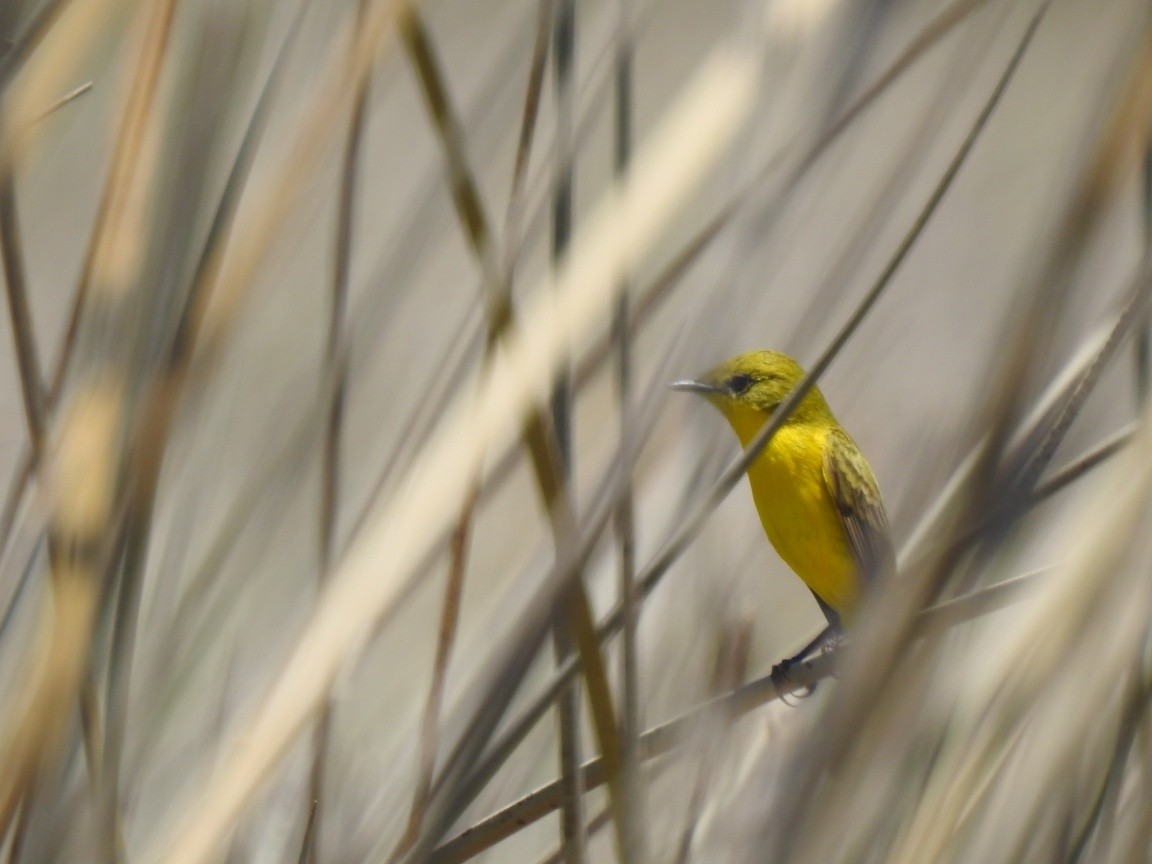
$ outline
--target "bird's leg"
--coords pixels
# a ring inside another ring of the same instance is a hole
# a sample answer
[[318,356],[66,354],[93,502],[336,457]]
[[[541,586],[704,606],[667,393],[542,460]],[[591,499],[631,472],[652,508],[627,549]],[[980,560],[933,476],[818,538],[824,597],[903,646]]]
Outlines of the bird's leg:
[[[789,689],[789,673],[795,666],[806,662],[818,653],[837,651],[844,639],[839,615],[817,596],[816,600],[829,623],[817,636],[795,655],[780,662],[773,667],[771,677],[779,690]],[[814,685],[808,687],[804,695],[810,695],[815,689]]]
[[[816,655],[824,651],[836,650],[843,640],[843,633],[838,625],[829,624],[824,630],[795,655],[784,660],[774,666],[771,672],[771,677],[778,690],[782,691],[791,688],[790,672],[798,665],[806,662]],[[812,684],[803,695],[811,695],[815,688]]]
[[807,661],[827,647],[835,647],[842,639],[842,632],[838,625],[828,624],[820,633],[795,655],[782,661],[780,665],[787,667]]

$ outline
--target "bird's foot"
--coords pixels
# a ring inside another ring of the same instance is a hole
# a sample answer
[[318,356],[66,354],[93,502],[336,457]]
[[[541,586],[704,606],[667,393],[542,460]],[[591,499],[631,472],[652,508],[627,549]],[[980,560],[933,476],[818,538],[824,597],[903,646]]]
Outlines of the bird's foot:
[[787,697],[792,696],[802,699],[811,696],[815,691],[816,684],[812,683],[798,686],[792,678],[794,671],[806,662],[807,656],[805,652],[801,653],[781,661],[771,669],[771,679],[782,702],[787,705],[793,706]]
[[837,654],[847,642],[842,630],[836,626],[830,626],[797,654],[782,661],[772,668],[771,679],[785,704],[792,704],[787,701],[787,695],[794,695],[800,698],[807,698],[814,693],[816,686],[815,682],[798,686],[792,677],[797,667],[806,665],[811,659],[819,654]]

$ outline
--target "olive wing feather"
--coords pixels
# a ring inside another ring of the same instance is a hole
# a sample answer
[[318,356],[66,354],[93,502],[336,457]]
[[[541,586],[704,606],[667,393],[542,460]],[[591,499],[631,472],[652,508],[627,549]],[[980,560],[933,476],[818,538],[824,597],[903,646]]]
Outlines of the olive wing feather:
[[859,566],[865,583],[873,582],[893,572],[895,568],[895,558],[890,536],[887,517],[877,484],[870,468],[854,442],[843,430],[834,429],[829,432],[826,442],[823,465],[824,480],[837,509],[852,554]]

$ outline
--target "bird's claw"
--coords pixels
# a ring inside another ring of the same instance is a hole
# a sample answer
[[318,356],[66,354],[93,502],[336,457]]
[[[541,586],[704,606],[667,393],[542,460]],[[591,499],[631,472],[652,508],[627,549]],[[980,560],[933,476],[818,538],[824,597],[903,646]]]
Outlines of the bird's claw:
[[814,657],[821,654],[836,656],[846,645],[847,641],[843,632],[837,628],[830,628],[799,653],[780,662],[772,668],[771,679],[783,703],[791,705],[787,698],[790,694],[800,698],[808,698],[815,692],[816,686],[815,682],[799,687],[792,681],[791,674],[796,667],[805,664]]
[[788,698],[791,694],[799,699],[809,698],[815,691],[816,683],[806,685],[801,689],[796,688],[790,677],[790,673],[795,667],[803,662],[804,657],[798,655],[784,660],[774,666],[771,671],[771,679],[779,695],[780,700],[785,704],[794,707]]

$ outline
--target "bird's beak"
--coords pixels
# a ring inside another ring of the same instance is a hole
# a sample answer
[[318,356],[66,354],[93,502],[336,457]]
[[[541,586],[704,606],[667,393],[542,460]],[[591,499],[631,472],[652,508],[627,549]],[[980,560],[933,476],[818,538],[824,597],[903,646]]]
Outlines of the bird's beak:
[[689,379],[685,379],[673,382],[670,386],[671,389],[684,392],[692,392],[707,395],[725,395],[725,391],[721,387],[705,382]]

